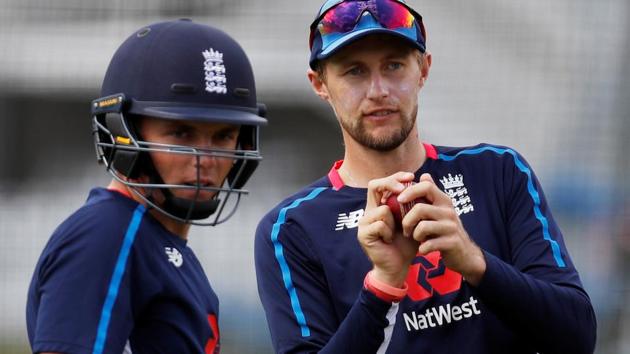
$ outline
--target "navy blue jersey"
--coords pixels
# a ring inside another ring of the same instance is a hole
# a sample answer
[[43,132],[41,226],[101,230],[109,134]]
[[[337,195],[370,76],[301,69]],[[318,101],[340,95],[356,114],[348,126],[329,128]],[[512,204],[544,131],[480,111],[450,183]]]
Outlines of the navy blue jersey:
[[121,353],[125,350],[137,353],[218,353],[219,335],[217,324],[218,300],[197,258],[184,240],[169,232],[138,203],[118,192],[98,188],[92,190],[85,205],[63,222],[52,235],[37,264],[28,293],[27,314],[28,335],[33,352],[92,353]]
[[526,161],[512,149],[484,144],[468,148],[435,147],[426,143],[427,159],[415,177],[428,172],[440,188],[451,197],[454,206],[469,235],[483,249],[487,264],[486,273],[477,288],[469,285],[461,275],[445,267],[438,251],[413,259],[407,279],[409,290],[405,299],[398,303],[386,303],[363,288],[363,279],[372,266],[358,243],[356,229],[366,203],[366,189],[344,186],[337,172],[342,162],[337,162],[329,174],[280,203],[261,220],[256,233],[255,256],[259,292],[266,314],[275,350],[279,353],[484,353],[591,353],[594,347],[596,327],[593,309],[567,251],[560,231],[551,214],[538,181]]

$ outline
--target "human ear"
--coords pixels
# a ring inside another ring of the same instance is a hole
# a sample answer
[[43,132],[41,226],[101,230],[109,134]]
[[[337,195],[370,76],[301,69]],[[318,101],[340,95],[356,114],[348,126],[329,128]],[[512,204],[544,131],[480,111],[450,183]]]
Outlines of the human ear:
[[422,63],[421,67],[420,84],[423,85],[428,78],[430,69],[432,62],[432,54],[427,50],[421,58]]
[[323,79],[321,78],[319,73],[311,69],[307,70],[307,76],[311,84],[313,90],[322,100],[327,101],[329,97],[328,91],[325,83]]

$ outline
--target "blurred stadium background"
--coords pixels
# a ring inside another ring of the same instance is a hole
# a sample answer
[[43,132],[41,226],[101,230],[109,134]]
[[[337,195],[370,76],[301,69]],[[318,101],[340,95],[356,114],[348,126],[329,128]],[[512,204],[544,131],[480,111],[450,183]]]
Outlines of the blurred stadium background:
[[[151,22],[184,17],[222,28],[236,38],[248,53],[254,67],[260,100],[268,105],[269,126],[263,130],[262,149],[265,159],[249,184],[250,194],[230,223],[214,228],[194,228],[190,243],[202,261],[221,302],[222,353],[272,353],[268,332],[256,290],[253,262],[253,234],[259,218],[286,195],[327,172],[332,162],[342,157],[340,135],[331,110],[311,93],[305,74],[308,56],[307,27],[320,5],[320,0],[136,0],[0,0],[0,353],[28,353],[24,311],[27,288],[37,258],[54,227],[83,202],[91,185],[105,185],[110,179],[96,163],[90,133],[89,102],[96,97],[109,59],[119,44],[136,29]],[[484,141],[512,146],[524,154],[539,176],[572,255],[596,309],[599,324],[597,354],[630,353],[630,158],[626,152],[630,145],[630,66],[626,65],[630,52],[630,3],[626,0],[439,1],[435,0],[409,0],[424,17],[428,31],[428,45],[435,58],[430,78],[421,95],[419,118],[422,138],[439,145],[469,145]]]

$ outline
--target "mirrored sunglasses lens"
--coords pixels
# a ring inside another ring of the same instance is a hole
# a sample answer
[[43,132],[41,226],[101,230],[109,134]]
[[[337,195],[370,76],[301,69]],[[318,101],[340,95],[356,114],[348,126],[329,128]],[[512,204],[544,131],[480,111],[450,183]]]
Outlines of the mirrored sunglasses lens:
[[328,11],[319,23],[318,27],[322,35],[333,33],[345,33],[351,31],[355,26],[361,10],[360,2],[343,2]]
[[380,24],[389,29],[404,28],[411,28],[414,23],[414,16],[405,6],[393,0],[376,0],[376,7],[378,14],[378,20]]

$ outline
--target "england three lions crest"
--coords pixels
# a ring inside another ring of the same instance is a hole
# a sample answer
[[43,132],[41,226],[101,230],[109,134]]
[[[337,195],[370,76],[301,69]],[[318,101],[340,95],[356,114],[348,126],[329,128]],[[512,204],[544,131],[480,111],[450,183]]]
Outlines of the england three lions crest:
[[225,94],[227,93],[227,82],[226,71],[223,60],[223,53],[214,50],[211,48],[202,52],[204,59],[204,68],[206,85],[205,90],[210,93]]
[[444,188],[444,192],[450,197],[455,210],[458,215],[465,214],[475,210],[467,190],[464,184],[464,178],[462,174],[458,174],[453,177],[449,172],[448,176],[441,178],[440,181]]

